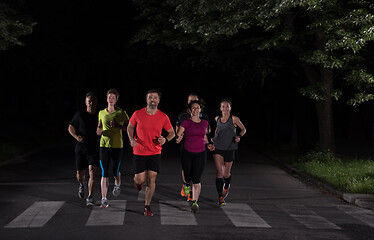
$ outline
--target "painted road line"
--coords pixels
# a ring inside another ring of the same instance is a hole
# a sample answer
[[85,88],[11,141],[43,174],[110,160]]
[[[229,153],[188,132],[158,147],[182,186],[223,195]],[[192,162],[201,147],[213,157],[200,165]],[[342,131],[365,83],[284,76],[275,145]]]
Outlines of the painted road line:
[[39,227],[43,227],[56,213],[63,205],[66,202],[62,201],[44,201],[42,202],[36,202],[27,209],[20,215],[17,217],[7,225],[6,224],[5,228],[24,228]]
[[126,200],[110,200],[109,202],[108,200],[109,207],[105,208],[106,209],[101,209],[100,206],[94,206],[94,207],[87,221],[86,226],[98,226],[119,225],[123,225],[124,223],[125,214],[126,206]]
[[235,226],[238,227],[244,227],[265,228],[271,228],[271,226],[266,223],[266,221],[261,218],[248,204],[240,203],[229,203],[229,204],[223,207],[222,208],[224,212]]
[[197,225],[197,222],[195,216],[190,211],[190,205],[188,202],[184,201],[160,201],[159,205],[160,207],[161,224],[164,225]]
[[341,228],[324,218],[318,215],[313,211],[308,209],[304,206],[298,205],[300,206],[294,206],[282,207],[282,209],[297,221],[305,226],[310,229],[341,229]]
[[367,224],[372,227],[374,227],[374,211],[372,210],[359,208],[359,207],[354,206],[340,205],[342,206],[338,206],[341,210],[359,220]]

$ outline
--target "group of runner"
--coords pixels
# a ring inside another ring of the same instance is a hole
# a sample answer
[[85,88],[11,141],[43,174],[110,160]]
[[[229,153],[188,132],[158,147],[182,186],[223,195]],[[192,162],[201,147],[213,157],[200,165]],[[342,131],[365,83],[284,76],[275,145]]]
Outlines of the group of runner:
[[[167,115],[157,108],[161,99],[161,93],[154,89],[148,91],[146,95],[147,106],[138,110],[129,118],[126,112],[116,105],[120,95],[116,89],[109,89],[106,94],[108,107],[97,113],[96,109],[98,102],[97,96],[94,92],[87,93],[85,98],[86,110],[77,112],[69,124],[68,131],[77,141],[75,149],[76,157],[76,176],[79,183],[78,196],[83,199],[85,195],[84,189],[86,170],[89,169],[87,206],[95,204],[92,196],[95,186],[95,175],[99,165],[101,169],[101,208],[108,207],[107,193],[109,186],[109,166],[112,165],[112,172],[114,179],[113,196],[119,196],[121,191],[121,179],[120,166],[122,158],[123,144],[122,132],[126,130],[133,151],[134,185],[137,190],[141,191],[145,183],[145,199],[144,216],[153,216],[150,206],[155,189],[156,176],[159,172],[162,146],[173,139],[177,135],[176,142],[181,144],[181,159],[183,184],[181,194],[191,202],[191,213],[199,210],[198,200],[201,190],[201,177],[206,164],[207,154],[206,149],[213,152],[213,156],[216,168],[216,184],[218,195],[218,204],[223,207],[226,203],[224,199],[228,195],[231,179],[231,169],[241,137],[245,134],[246,130],[238,117],[231,115],[231,100],[224,99],[220,103],[221,116],[216,117],[217,126],[213,137],[209,141],[208,136],[210,129],[208,116],[203,110],[204,105],[199,99],[197,94],[189,94],[188,99],[188,105],[186,111],[179,113],[175,131]],[[167,132],[167,136],[162,135],[163,130]],[[236,128],[241,131],[237,134]]]

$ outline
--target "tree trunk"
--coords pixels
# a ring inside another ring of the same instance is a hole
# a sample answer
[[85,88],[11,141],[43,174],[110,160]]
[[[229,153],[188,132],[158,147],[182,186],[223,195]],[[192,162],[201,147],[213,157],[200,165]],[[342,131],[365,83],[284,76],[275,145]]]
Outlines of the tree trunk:
[[[332,100],[331,93],[333,89],[333,85],[334,77],[333,70],[321,67],[319,68],[319,72],[316,68],[309,65],[302,64],[303,69],[308,80],[310,84],[322,83],[323,88],[321,93],[325,96],[325,100],[316,101],[316,105],[318,124],[320,141],[319,146],[322,151],[329,151],[334,154],[336,150],[335,147],[335,140],[333,119]],[[293,44],[291,50],[299,59],[301,54],[304,50],[300,47],[296,38],[295,37],[291,40]],[[321,50],[325,44],[326,40],[322,32],[316,32],[316,47]],[[286,18],[286,27],[290,29],[294,33],[296,32],[294,28],[292,15],[288,15]]]
[[320,67],[319,75],[315,68],[311,67],[312,66],[302,65],[307,78],[310,83],[314,84],[321,81],[326,99],[324,100],[316,101],[316,109],[318,122],[319,138],[319,149],[325,152],[329,151],[335,155],[336,150],[335,143],[334,127],[333,120],[333,111],[332,106],[333,100],[330,93],[333,89],[333,81],[334,79],[333,70]]
[[322,101],[317,101],[316,106],[318,122],[320,141],[319,146],[322,151],[329,151],[334,154],[336,150],[335,147],[335,140],[333,118],[333,110],[332,108],[333,100],[330,93],[333,89],[333,82],[334,78],[333,74],[333,70],[324,68],[321,68],[320,73],[321,71],[321,81],[324,88],[325,92],[326,99]]

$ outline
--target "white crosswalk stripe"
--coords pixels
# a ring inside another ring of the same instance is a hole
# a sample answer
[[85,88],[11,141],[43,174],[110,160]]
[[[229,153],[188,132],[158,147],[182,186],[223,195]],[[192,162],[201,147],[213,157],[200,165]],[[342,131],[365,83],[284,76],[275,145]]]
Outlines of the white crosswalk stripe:
[[160,206],[161,224],[164,225],[197,225],[197,222],[195,216],[190,211],[190,207],[188,202],[184,201],[160,201]]
[[[13,220],[7,224],[4,228],[24,228],[43,227],[55,216],[57,212],[60,212],[59,217],[64,217],[64,211],[59,211],[65,203],[64,201],[41,201],[33,204]],[[155,215],[155,219],[159,217],[161,225],[167,226],[170,225],[188,226],[205,225],[204,221],[198,222],[200,214],[207,214],[200,211],[197,215],[190,212],[190,205],[188,202],[179,200],[173,201],[160,200],[159,205],[160,213]],[[227,216],[235,227],[264,228],[273,228],[270,224],[262,217],[247,203],[229,203],[228,205],[217,210],[211,209],[211,211],[223,211],[221,212],[215,212],[215,214]],[[116,226],[125,224],[125,216],[127,205],[129,204],[127,200],[109,200],[110,207],[101,210],[99,206],[93,206],[85,226]],[[330,229],[337,230],[341,229],[339,226],[319,215],[305,206],[301,205],[297,206],[276,206],[286,215],[290,216],[307,228],[312,229]],[[364,224],[374,227],[374,211],[360,208],[355,206],[340,205],[331,210],[347,214],[359,220]],[[201,207],[205,208],[204,203]],[[353,223],[358,224],[355,220]]]
[[245,227],[266,228],[271,228],[271,226],[266,223],[248,204],[238,203],[231,203],[226,206],[222,208],[225,213],[232,222],[236,227]]
[[125,216],[126,206],[126,200],[112,200],[109,202],[110,206],[108,208],[102,209],[98,206],[95,206],[91,212],[91,213],[86,224],[86,226],[98,226],[119,225],[123,225]]
[[287,207],[283,207],[282,209],[286,212],[292,217],[299,222],[304,225],[308,228],[313,229],[342,229],[333,223],[318,215],[314,212],[308,209],[304,206],[289,206]]
[[372,227],[374,227],[374,213],[372,210],[364,209],[352,206],[342,205],[338,207],[340,209],[346,213],[356,218]]
[[36,202],[27,209],[20,215],[4,227],[7,228],[23,228],[42,227],[50,220],[63,205],[66,202],[62,201],[45,201],[41,202]]

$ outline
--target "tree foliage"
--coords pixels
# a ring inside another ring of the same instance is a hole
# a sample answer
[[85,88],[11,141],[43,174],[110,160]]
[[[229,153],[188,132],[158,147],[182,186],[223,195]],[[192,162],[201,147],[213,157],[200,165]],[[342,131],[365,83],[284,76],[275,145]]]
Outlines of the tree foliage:
[[9,7],[7,4],[0,2],[0,51],[8,49],[11,46],[23,46],[24,44],[20,39],[20,37],[26,35],[31,34],[34,27],[36,23],[32,21],[30,17],[24,14]]
[[[330,69],[343,74],[347,84],[356,88],[358,93],[347,103],[354,106],[373,98],[369,92],[373,87],[370,82],[373,78],[372,72],[365,70],[362,64],[364,60],[361,56],[362,51],[368,43],[374,40],[374,2],[363,0],[254,0],[250,1],[234,0],[188,0],[141,1],[133,0],[142,12],[140,17],[146,24],[136,36],[134,41],[146,41],[149,45],[157,42],[181,49],[188,47],[200,48],[219,41],[223,38],[230,38],[244,31],[253,31],[257,33],[256,38],[249,43],[259,50],[264,50],[276,48],[288,48],[298,57],[302,64],[316,68]],[[300,93],[318,101],[331,97],[338,99],[342,96],[342,91],[336,82],[336,89],[328,89],[319,81],[310,81],[310,85],[300,90]]]

